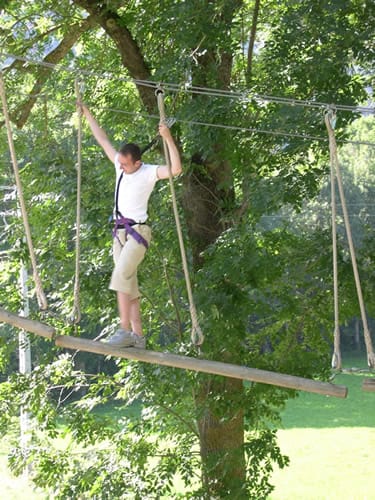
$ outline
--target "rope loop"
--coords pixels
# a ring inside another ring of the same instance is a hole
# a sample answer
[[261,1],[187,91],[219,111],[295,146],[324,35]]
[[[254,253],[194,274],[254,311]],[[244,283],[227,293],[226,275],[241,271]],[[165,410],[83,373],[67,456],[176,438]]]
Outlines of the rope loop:
[[165,125],[169,128],[171,128],[176,122],[177,121],[176,118],[173,117],[169,117],[165,119]]
[[164,96],[164,90],[161,83],[160,81],[155,90],[155,96],[158,97],[160,95]]
[[195,346],[199,347],[203,344],[204,340],[204,335],[201,329],[198,321],[197,314],[194,304],[193,303],[191,307],[190,305],[190,313],[192,322],[192,326],[191,335],[192,342]]
[[336,125],[337,117],[337,109],[335,105],[331,104],[330,106],[326,107],[324,112],[325,114],[325,116],[327,116],[330,123],[332,129],[334,130]]
[[331,367],[336,370],[341,370],[342,366],[341,346],[340,345],[341,340],[340,336],[339,315],[339,298],[338,275],[337,239],[337,227],[336,204],[336,191],[335,187],[336,169],[336,164],[335,157],[336,147],[332,140],[334,133],[331,125],[331,121],[334,111],[332,108],[328,107],[325,112],[325,121],[329,136],[330,158],[330,173],[331,195],[331,214],[332,236],[332,249],[333,271],[333,283],[334,305],[334,350],[331,362]]

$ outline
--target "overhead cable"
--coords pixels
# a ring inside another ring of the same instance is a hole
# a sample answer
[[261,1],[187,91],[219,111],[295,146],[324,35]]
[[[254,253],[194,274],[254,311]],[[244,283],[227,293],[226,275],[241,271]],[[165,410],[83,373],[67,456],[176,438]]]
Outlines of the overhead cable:
[[[178,93],[184,93],[205,95],[211,97],[223,97],[227,98],[238,99],[244,102],[258,101],[291,106],[298,106],[322,109],[333,104],[311,100],[302,99],[253,93],[247,89],[239,91],[219,89],[193,85],[186,83],[180,84],[163,82],[162,86],[167,91]],[[28,64],[32,64],[72,73],[76,75],[83,75],[92,77],[133,83],[138,86],[155,88],[161,83],[149,80],[135,79],[128,77],[122,77],[112,72],[107,72],[100,73],[73,67],[56,64],[27,57],[23,57],[5,52],[0,52],[0,56],[17,60]],[[335,104],[336,110],[359,113],[366,113],[375,114],[375,108],[370,106],[356,106],[340,104]],[[6,70],[6,67],[2,69]]]
[[[174,117],[176,122],[182,123],[188,125],[193,125],[231,130],[244,132],[248,132],[293,138],[300,138],[306,140],[311,140],[324,142],[328,142],[327,138],[322,136],[318,136],[293,132],[287,132],[276,130],[270,130],[251,127],[244,127],[224,124],[182,119],[183,118]],[[134,112],[113,108],[100,107],[101,110],[106,111],[134,116],[142,118],[159,120],[159,116],[157,115],[139,112]],[[337,140],[338,143],[343,144],[364,145],[372,147],[375,147],[375,143],[368,141],[362,141],[344,139],[340,140]]]

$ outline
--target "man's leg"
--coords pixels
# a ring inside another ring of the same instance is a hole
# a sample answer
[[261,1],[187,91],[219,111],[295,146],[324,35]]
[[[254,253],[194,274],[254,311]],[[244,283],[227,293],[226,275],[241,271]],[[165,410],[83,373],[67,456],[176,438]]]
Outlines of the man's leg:
[[127,331],[130,329],[131,315],[131,302],[129,294],[123,292],[117,291],[118,311],[119,309],[120,323],[122,328]]
[[140,302],[139,298],[131,300],[129,294],[121,292],[117,292],[118,306],[121,326],[124,330],[128,331],[131,324],[131,330],[135,333],[141,336],[143,335],[142,324],[141,320],[140,307]]
[[[144,257],[146,250],[144,246],[140,244],[132,237],[126,238],[124,231],[119,231],[118,235],[121,243],[115,237],[114,244],[114,256],[115,266],[110,285],[110,289],[117,291],[117,297],[121,328],[112,336],[107,340],[114,345],[130,346],[129,339],[134,342],[134,337],[131,332],[135,332],[135,346],[141,348],[145,348],[145,340],[143,335],[140,311],[140,305],[137,273],[137,269]],[[149,226],[141,225],[136,228],[148,242],[151,240],[151,231]]]
[[133,299],[130,303],[130,321],[132,329],[132,331],[140,336],[143,336],[143,332],[142,325],[140,310],[140,298],[135,298],[137,299]]

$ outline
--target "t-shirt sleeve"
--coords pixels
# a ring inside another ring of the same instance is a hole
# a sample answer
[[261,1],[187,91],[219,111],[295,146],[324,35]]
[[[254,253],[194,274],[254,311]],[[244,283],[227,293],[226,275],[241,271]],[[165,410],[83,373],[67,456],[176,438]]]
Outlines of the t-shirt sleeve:
[[156,183],[158,179],[157,172],[159,165],[156,165],[150,164],[148,165],[147,166],[147,178],[150,183]]
[[120,169],[119,157],[119,153],[117,151],[116,155],[115,153],[114,164],[116,171],[119,171]]

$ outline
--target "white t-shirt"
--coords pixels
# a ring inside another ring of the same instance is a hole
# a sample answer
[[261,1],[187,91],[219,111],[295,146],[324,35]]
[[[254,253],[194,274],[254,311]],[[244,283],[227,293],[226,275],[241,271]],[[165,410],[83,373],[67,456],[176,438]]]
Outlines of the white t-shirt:
[[152,191],[158,179],[157,174],[158,165],[155,165],[142,163],[139,169],[133,173],[127,174],[121,170],[117,152],[114,162],[116,173],[115,203],[114,214],[116,218],[116,192],[120,176],[123,173],[119,188],[118,201],[118,209],[123,217],[131,219],[139,223],[145,222],[148,217],[147,211],[148,207],[148,201]]

